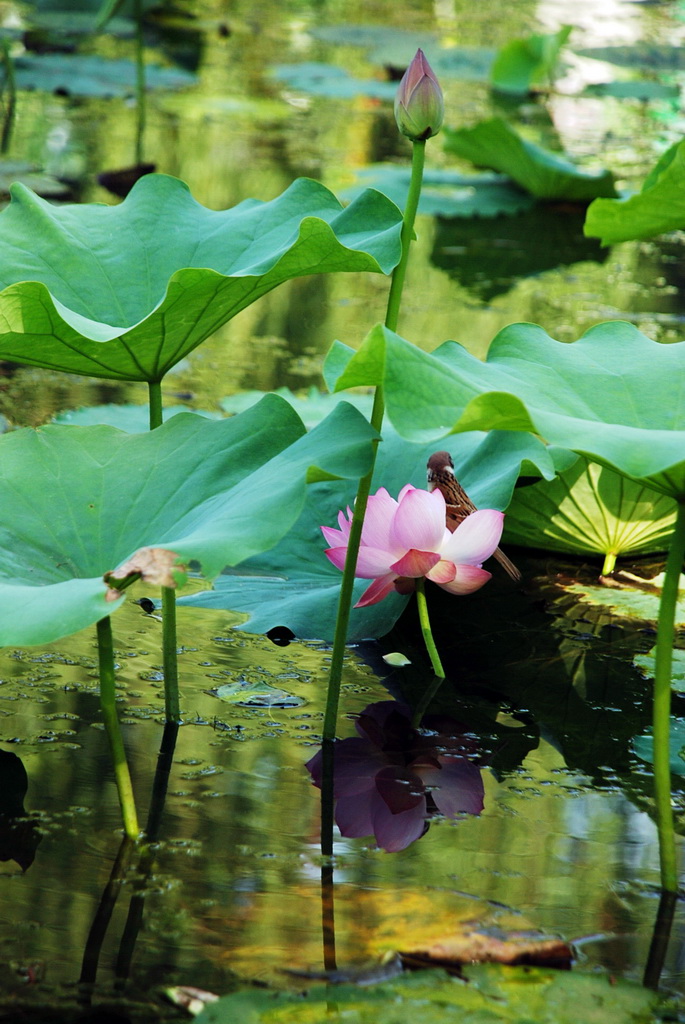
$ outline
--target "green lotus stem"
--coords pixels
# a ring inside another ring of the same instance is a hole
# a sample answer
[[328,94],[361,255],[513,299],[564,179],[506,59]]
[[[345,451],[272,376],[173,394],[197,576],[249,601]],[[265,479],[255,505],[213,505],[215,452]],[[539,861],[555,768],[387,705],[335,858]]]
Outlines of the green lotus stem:
[[178,670],[176,620],[176,598],[175,589],[168,587],[162,587],[161,591],[162,599],[162,614],[163,630],[162,634],[165,705],[166,722],[171,723],[177,723],[181,722],[179,699]]
[[116,686],[111,618],[107,616],[97,622],[97,632],[100,682],[100,700],[104,724],[109,743],[113,763],[115,779],[122,813],[125,834],[131,839],[138,839],[139,828],[132,785],[116,708],[115,686]]
[[134,15],[136,26],[136,125],[135,148],[135,165],[141,164],[143,157],[143,142],[146,124],[146,85],[144,51],[143,24],[143,13],[142,0],[134,0]]
[[656,647],[653,714],[653,745],[654,791],[658,832],[662,889],[669,892],[678,892],[678,877],[671,786],[670,755],[670,723],[672,668],[676,608],[681,572],[685,555],[685,500],[678,502],[676,520],[669,548],[659,610]]
[[425,140],[413,141],[412,148],[412,163],[410,184],[406,202],[401,233],[402,251],[400,261],[393,272],[386,313],[385,326],[396,332],[403,288],[409,258],[410,244],[414,237],[414,223],[418,207],[422,184],[425,158]]
[[[355,573],[365,513],[372,483],[378,444],[377,440],[372,447],[372,462],[370,470],[359,482],[350,532],[339,597],[322,734],[321,835],[321,851],[323,857],[331,857],[333,848],[333,757],[344,659],[352,601]],[[411,178],[401,232],[401,257],[393,272],[386,311],[385,326],[394,331],[397,325],[411,242],[414,237],[414,225],[422,183],[425,152],[425,140],[413,142]],[[380,386],[375,389],[371,424],[379,433],[382,427],[385,408],[383,390]]]
[[606,576],[614,570],[616,563],[617,557],[615,553],[606,553],[601,574],[602,576]]
[[434,640],[429,618],[425,590],[425,581],[423,577],[416,579],[416,595],[420,626],[424,642],[430,659],[434,674],[434,679],[431,685],[426,689],[413,714],[411,724],[413,728],[418,728],[422,718],[445,679],[445,673]]
[[[174,588],[162,587],[161,591],[162,607],[162,643],[165,698],[165,714],[167,723],[180,722],[180,712],[178,682],[177,638],[176,625],[176,597]],[[149,407],[149,421],[151,430],[161,426],[163,421],[163,413],[161,389],[161,381],[148,381]]]
[[163,424],[163,412],[161,388],[161,381],[148,381],[149,415],[149,422],[150,430],[154,429]]

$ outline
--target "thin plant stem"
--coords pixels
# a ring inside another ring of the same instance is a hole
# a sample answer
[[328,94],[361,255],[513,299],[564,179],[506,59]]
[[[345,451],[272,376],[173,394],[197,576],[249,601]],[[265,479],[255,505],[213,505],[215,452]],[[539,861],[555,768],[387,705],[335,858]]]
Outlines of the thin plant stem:
[[653,749],[654,789],[659,845],[662,890],[669,892],[678,892],[678,876],[671,788],[670,753],[670,723],[672,668],[675,614],[681,572],[685,555],[685,502],[679,500],[676,520],[669,548],[659,610],[656,647],[653,714]]
[[412,161],[410,185],[406,202],[401,233],[402,251],[400,260],[393,272],[386,313],[385,326],[396,332],[399,316],[402,294],[410,252],[410,244],[414,237],[414,223],[418,207],[422,184],[425,158],[425,140],[413,141],[412,148]]
[[114,651],[110,616],[107,616],[97,622],[97,631],[100,685],[100,700],[104,724],[109,743],[113,763],[115,778],[122,814],[125,834],[131,839],[138,839],[139,828],[132,785],[122,736],[116,709]]
[[662,891],[643,977],[643,986],[658,991],[659,984],[667,953],[678,899],[676,892]]
[[425,581],[422,576],[416,580],[416,595],[420,626],[424,642],[430,659],[434,674],[434,680],[424,693],[414,712],[411,724],[413,728],[418,728],[422,718],[445,679],[445,673],[434,640],[429,618],[425,590]]
[[10,43],[6,40],[2,40],[2,63],[5,73],[4,91],[6,95],[5,111],[2,123],[2,130],[0,138],[0,151],[4,156],[9,152],[16,111],[17,97],[16,80],[14,63],[10,50]]
[[134,15],[136,26],[136,125],[135,148],[135,165],[141,164],[143,159],[143,145],[146,123],[146,85],[143,28],[143,9],[142,0],[134,0]]
[[[162,611],[162,642],[166,721],[171,724],[180,722],[180,711],[178,681],[177,639],[176,622],[176,597],[174,588],[161,587]],[[155,429],[163,423],[161,387],[161,381],[148,381],[150,430]]]
[[[333,750],[336,730],[345,651],[352,601],[355,573],[365,513],[372,482],[378,444],[377,440],[373,444],[371,469],[359,482],[355,503],[340,591],[329,675],[327,699],[322,734],[321,839],[322,856],[331,857],[333,848]],[[385,326],[392,330],[396,330],[411,242],[414,236],[414,225],[422,183],[426,140],[413,142],[411,179],[401,232],[401,258],[393,272],[386,311]],[[379,433],[382,426],[385,406],[382,386],[378,386],[375,390],[371,424]]]
[[135,845],[128,836],[124,836],[111,871],[108,882],[103,893],[90,929],[84,950],[79,985],[81,999],[83,1003],[90,1004],[93,987],[96,981],[101,951],[116,903],[127,872],[130,865]]
[[180,713],[176,622],[176,598],[175,589],[170,587],[161,587],[162,605],[162,621],[163,625],[162,636],[165,704],[166,723],[180,723],[181,719]]

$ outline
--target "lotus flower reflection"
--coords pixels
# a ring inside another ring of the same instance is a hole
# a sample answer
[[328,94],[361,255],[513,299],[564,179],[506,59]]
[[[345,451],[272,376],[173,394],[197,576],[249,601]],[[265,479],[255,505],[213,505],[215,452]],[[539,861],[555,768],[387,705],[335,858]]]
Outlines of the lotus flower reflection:
[[[426,717],[423,724],[431,730],[429,735],[411,728],[411,710],[404,705],[393,701],[381,701],[367,706],[354,723],[359,736],[336,741],[334,748],[334,776],[335,820],[343,837],[374,836],[379,847],[391,853],[403,850],[427,831],[427,818],[438,812],[449,818],[468,813],[477,815],[482,811],[484,788],[480,769],[467,757],[475,754],[473,741],[464,736],[462,728],[451,719],[435,716]],[[320,750],[306,765],[316,786],[321,788],[322,756]]]
[[[481,567],[483,561],[490,557],[498,546],[503,527],[503,513],[490,509],[479,510],[468,515],[452,534],[446,527],[445,500],[439,489],[430,492],[406,484],[395,501],[383,487],[369,497],[355,576],[374,580],[356,604],[356,608],[378,603],[394,589],[405,594],[414,590],[416,578],[426,577],[453,594],[462,595],[477,591],[492,575]],[[341,571],[344,567],[353,513],[348,506],[346,514],[341,511],[338,517],[339,529],[321,526],[324,537],[331,546],[325,552],[330,561]]]

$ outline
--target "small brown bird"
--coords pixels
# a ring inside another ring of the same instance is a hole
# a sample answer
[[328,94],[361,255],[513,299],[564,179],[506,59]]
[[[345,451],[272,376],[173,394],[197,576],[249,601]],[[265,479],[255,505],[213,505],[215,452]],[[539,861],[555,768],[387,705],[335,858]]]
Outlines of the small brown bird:
[[[429,492],[438,487],[446,501],[446,526],[452,533],[470,513],[478,510],[456,479],[453,460],[447,451],[438,451],[431,455],[427,464],[427,478]],[[516,581],[521,580],[521,573],[505,554],[498,547],[492,555],[503,567],[512,579]]]

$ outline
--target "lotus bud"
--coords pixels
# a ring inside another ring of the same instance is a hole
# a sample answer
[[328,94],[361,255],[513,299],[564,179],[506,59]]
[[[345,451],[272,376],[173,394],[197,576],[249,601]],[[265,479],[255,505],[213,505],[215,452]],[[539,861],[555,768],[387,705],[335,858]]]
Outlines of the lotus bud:
[[422,50],[418,49],[416,54],[400,82],[394,105],[395,118],[400,132],[414,141],[423,141],[437,134],[442,126],[444,111],[444,102],[442,90]]

